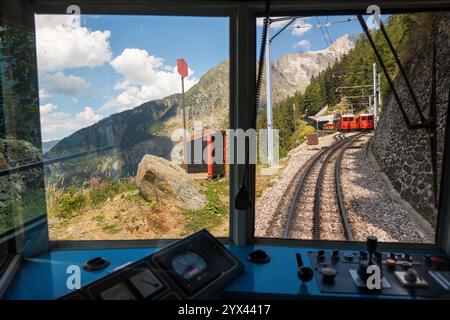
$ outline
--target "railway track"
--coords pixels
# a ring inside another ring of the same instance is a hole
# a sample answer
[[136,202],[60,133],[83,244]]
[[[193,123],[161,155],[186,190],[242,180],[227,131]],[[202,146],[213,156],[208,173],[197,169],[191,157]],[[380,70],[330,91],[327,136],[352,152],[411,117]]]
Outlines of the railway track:
[[336,138],[336,142],[330,146],[322,150],[312,157],[293,179],[277,210],[278,216],[282,216],[282,211],[287,213],[277,224],[278,233],[283,238],[319,239],[324,237],[330,240],[352,240],[353,238],[340,185],[340,166],[345,151],[362,133],[348,137],[347,134],[339,134]]

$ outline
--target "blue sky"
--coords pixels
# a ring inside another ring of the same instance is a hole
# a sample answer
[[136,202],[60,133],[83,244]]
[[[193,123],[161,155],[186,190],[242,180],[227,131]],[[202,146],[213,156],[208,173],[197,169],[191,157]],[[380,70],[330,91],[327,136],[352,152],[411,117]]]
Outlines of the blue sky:
[[[313,51],[322,50],[328,47],[319,25],[326,25],[331,37],[332,41],[346,34],[351,35],[360,35],[363,31],[355,15],[341,15],[339,16],[316,16],[303,18],[299,18],[275,38],[271,46],[271,57],[273,62],[289,52],[305,51],[309,50]],[[270,36],[275,35],[289,20],[285,22],[278,22],[270,28]],[[259,54],[259,48],[261,39],[262,25],[262,19],[259,19],[257,25],[257,44],[258,50],[257,54]],[[380,18],[385,22],[389,15],[384,15]],[[303,46],[294,45],[301,41]],[[295,28],[292,26],[299,26],[302,28]],[[299,31],[294,35],[295,30]],[[300,32],[301,29],[304,33]],[[277,17],[272,18],[277,19]]]
[[[210,69],[229,57],[229,34],[228,17],[197,17],[82,15],[80,20],[74,20],[64,15],[38,15],[36,19],[36,30],[42,131],[44,141],[62,138],[111,114],[135,107],[147,101],[161,98],[181,91],[180,80],[175,69],[177,59],[182,57],[189,63],[190,75],[185,81],[187,89],[193,85]],[[273,61],[290,52],[325,49],[327,45],[320,30],[316,16],[304,19],[297,19],[294,25],[301,25],[303,28],[288,28],[275,40],[271,48]],[[362,31],[357,21],[342,23],[335,23],[355,16],[336,16],[334,17],[319,17],[321,24],[329,23],[329,31],[333,41],[345,34],[358,34]],[[272,36],[284,23],[280,23],[271,28]],[[258,42],[260,41],[261,25],[259,20],[257,30]]]

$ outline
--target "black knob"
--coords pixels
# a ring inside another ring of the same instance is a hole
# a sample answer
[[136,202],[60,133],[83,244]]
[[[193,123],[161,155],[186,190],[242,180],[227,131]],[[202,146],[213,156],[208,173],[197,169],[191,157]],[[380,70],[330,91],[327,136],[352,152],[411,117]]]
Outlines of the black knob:
[[248,260],[254,263],[259,264],[264,264],[270,262],[271,259],[269,255],[263,250],[256,250],[252,252],[247,256]]
[[317,253],[317,257],[319,260],[323,260],[325,257],[325,251],[323,250],[319,250]]
[[325,267],[321,269],[321,272],[323,276],[323,280],[327,282],[333,282],[336,276],[337,272],[335,269],[327,267]]
[[418,278],[418,274],[416,270],[412,269],[410,269],[406,272],[405,277],[405,279],[408,283],[413,284],[415,284],[416,283]]
[[88,261],[83,265],[83,269],[88,272],[101,270],[109,266],[110,262],[109,261],[105,259],[100,257],[96,257],[96,258],[91,259]]
[[334,250],[332,253],[332,259],[337,260],[339,259],[339,250]]
[[314,272],[313,272],[312,268],[304,266],[302,266],[298,268],[297,274],[298,278],[303,282],[306,282],[310,281],[313,277]]

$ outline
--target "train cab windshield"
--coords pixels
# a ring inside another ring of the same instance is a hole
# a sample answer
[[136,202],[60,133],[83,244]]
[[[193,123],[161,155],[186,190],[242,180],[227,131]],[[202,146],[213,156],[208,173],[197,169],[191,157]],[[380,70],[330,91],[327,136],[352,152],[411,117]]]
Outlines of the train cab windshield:
[[[449,298],[450,247],[449,178],[450,163],[448,119],[450,80],[450,3],[446,1],[411,1],[406,7],[398,1],[381,1],[376,6],[350,1],[334,4],[322,0],[318,6],[296,1],[188,1],[188,7],[180,6],[180,1],[118,1],[114,6],[94,0],[71,4],[40,0],[19,2],[7,0],[0,5],[0,299],[161,300],[319,297],[372,298],[366,275],[371,265],[380,268],[383,276],[377,294],[388,298]],[[272,278],[260,285],[259,277]]]

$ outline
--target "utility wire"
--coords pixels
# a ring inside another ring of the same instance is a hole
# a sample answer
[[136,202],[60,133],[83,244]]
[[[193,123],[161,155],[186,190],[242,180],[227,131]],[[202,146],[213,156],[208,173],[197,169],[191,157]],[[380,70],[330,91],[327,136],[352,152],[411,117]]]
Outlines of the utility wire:
[[[335,54],[335,59],[337,60],[339,56],[336,54],[338,54],[336,49],[335,51],[334,42],[334,41],[330,33],[328,26],[327,22],[325,25],[325,29],[328,35],[330,43],[331,43],[331,49]],[[328,17],[327,15],[327,20],[325,21],[328,21]]]
[[316,17],[318,24],[318,28],[319,26],[322,33],[324,39],[327,46],[328,47],[330,46],[328,42],[328,40],[325,35],[325,33],[318,17],[316,15]]

